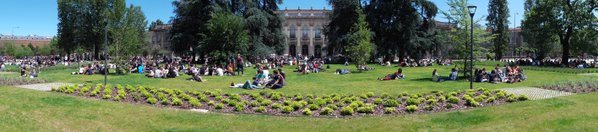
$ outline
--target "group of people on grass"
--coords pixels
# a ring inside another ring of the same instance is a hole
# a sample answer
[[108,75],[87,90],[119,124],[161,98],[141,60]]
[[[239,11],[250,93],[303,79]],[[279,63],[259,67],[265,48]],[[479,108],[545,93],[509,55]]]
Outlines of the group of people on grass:
[[504,69],[501,69],[498,64],[494,69],[489,72],[487,72],[485,68],[480,69],[476,69],[474,73],[475,73],[475,82],[481,82],[500,83],[500,82],[507,83],[512,83],[519,82],[526,79],[527,78],[524,73],[522,69],[518,66],[512,66],[504,65]]
[[286,76],[282,69],[278,69],[273,71],[273,74],[267,74],[268,70],[262,69],[258,69],[255,76],[251,79],[253,80],[248,80],[244,83],[243,84],[239,84],[231,83],[230,87],[233,88],[255,89],[267,88],[276,89],[284,88],[286,80]]

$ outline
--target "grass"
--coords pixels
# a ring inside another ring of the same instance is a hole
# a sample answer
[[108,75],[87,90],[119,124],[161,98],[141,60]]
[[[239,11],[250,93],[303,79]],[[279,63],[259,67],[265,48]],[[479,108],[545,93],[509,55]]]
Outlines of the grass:
[[[395,72],[398,68],[396,67],[390,67],[374,66],[377,70],[360,73],[354,72],[348,75],[337,75],[333,74],[335,69],[345,68],[345,66],[339,65],[332,65],[328,71],[320,73],[313,73],[306,75],[302,75],[292,72],[295,66],[285,67],[284,70],[287,76],[287,84],[283,89],[275,90],[287,94],[314,94],[316,95],[338,93],[339,94],[361,94],[369,92],[373,92],[381,94],[386,93],[396,95],[404,92],[411,93],[417,93],[435,91],[457,91],[469,88],[469,84],[466,80],[454,81],[448,81],[437,83],[431,81],[431,72],[437,68],[441,76],[447,77],[450,71],[453,66],[441,66],[409,68],[403,68],[404,73],[408,79],[403,80],[385,81],[377,81],[376,79]],[[192,77],[186,75],[173,79],[163,79],[147,78],[140,74],[132,74],[121,76],[109,75],[108,82],[112,84],[126,84],[187,90],[218,90],[235,93],[246,91],[252,92],[261,90],[245,90],[236,88],[234,89],[228,87],[231,82],[238,83],[242,83],[250,79],[255,73],[255,69],[248,69],[244,76],[226,76],[222,77],[214,76],[203,76],[208,82],[201,83],[185,80]],[[598,79],[598,76],[591,76],[540,71],[526,70],[526,74],[529,80],[519,83],[511,84],[503,83],[499,84],[481,83],[474,83],[475,89],[480,87],[492,89],[512,87],[533,86],[542,86],[547,83],[568,80],[572,81]],[[82,75],[69,75],[78,69],[64,69],[62,70],[54,70],[44,71],[40,73],[40,78],[54,82],[85,83],[103,83],[104,76],[100,75],[94,75],[90,76]],[[7,76],[18,76],[18,74],[4,75]],[[355,68],[353,66],[349,66],[350,70]]]
[[203,114],[180,110],[152,107],[145,105],[139,105],[105,101],[69,96],[57,93],[35,91],[10,87],[0,87],[0,116],[0,128],[4,131],[17,131],[21,130],[36,131],[236,131],[240,130],[247,131],[323,131],[387,131],[391,130],[410,131],[437,131],[448,130],[463,131],[523,131],[527,130],[548,131],[594,131],[598,129],[598,101],[598,93],[585,94],[542,100],[520,102],[497,106],[480,108],[454,112],[390,116],[378,116],[351,118],[322,118],[300,117],[287,117],[260,115],[237,115],[213,113]]

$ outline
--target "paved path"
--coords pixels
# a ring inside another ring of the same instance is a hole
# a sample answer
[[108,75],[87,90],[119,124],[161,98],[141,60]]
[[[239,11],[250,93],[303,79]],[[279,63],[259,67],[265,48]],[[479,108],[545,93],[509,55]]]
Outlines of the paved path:
[[521,87],[517,88],[507,88],[499,89],[508,92],[506,93],[511,93],[516,95],[520,95],[522,94],[526,95],[529,99],[534,100],[544,99],[557,97],[564,96],[573,95],[573,93],[566,92],[560,91],[550,90],[538,88],[530,87]]
[[30,89],[42,91],[52,91],[50,90],[54,87],[58,87],[63,86],[74,85],[70,83],[40,83],[42,84],[37,84],[21,85],[15,87]]

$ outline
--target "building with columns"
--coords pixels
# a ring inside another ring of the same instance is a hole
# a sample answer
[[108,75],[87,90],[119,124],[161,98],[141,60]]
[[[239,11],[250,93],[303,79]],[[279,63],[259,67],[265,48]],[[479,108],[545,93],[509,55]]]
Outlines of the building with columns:
[[324,27],[329,23],[329,19],[328,15],[332,11],[324,9],[298,9],[290,10],[286,9],[284,10],[280,10],[278,13],[285,18],[283,25],[283,31],[286,36],[285,38],[286,40],[287,46],[285,49],[284,54],[293,56],[298,55],[304,55],[317,57],[321,57],[326,55],[327,38],[323,33]]

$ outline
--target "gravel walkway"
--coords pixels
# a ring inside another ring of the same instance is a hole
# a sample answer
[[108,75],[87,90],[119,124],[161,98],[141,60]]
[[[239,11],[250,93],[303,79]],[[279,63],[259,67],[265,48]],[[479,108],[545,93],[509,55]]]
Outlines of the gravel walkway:
[[70,83],[40,83],[42,84],[38,84],[22,85],[17,86],[15,87],[30,89],[42,91],[51,91],[52,88],[55,87],[65,86],[70,85],[74,85]]
[[518,88],[508,88],[500,89],[505,91],[508,93],[512,93],[516,95],[520,95],[522,94],[526,95],[529,99],[534,100],[544,99],[557,97],[564,96],[572,95],[573,93],[559,91],[543,89],[539,88],[529,87],[522,87]]

